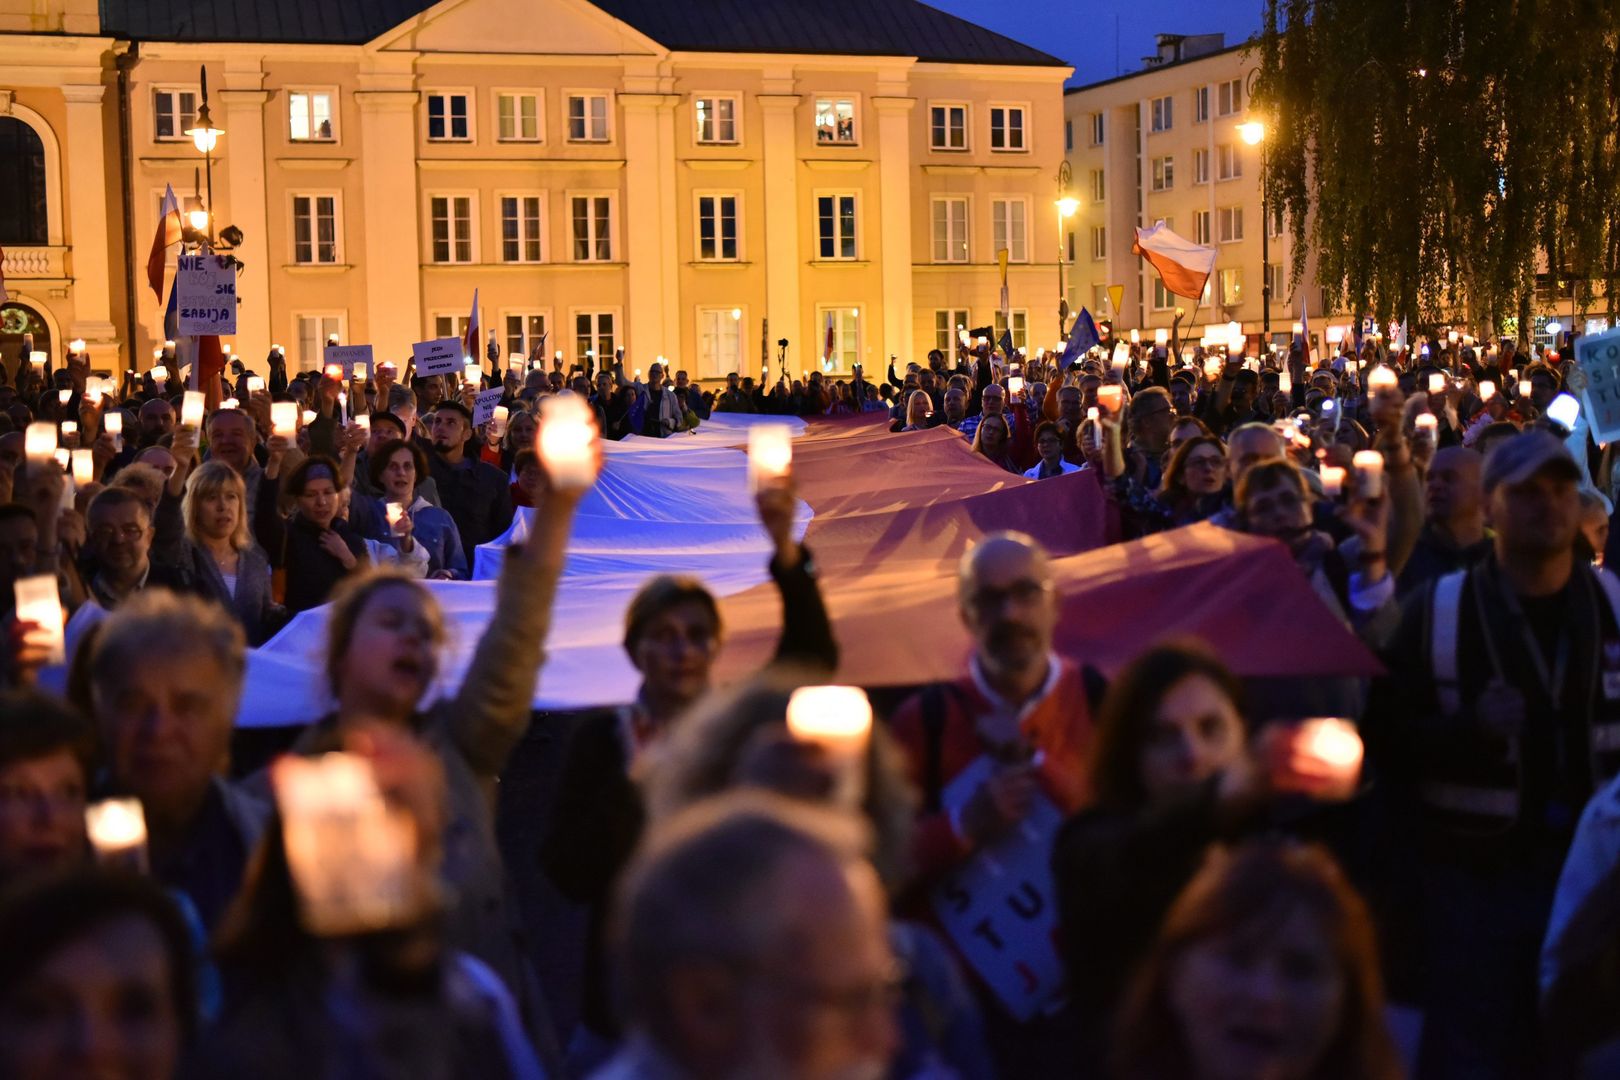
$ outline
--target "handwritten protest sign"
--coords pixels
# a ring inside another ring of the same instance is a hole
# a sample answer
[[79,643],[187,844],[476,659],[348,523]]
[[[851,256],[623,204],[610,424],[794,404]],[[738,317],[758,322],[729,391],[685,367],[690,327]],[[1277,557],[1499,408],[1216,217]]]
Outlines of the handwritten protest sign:
[[[943,929],[1013,1017],[1021,1021],[1029,1020],[1062,997],[1065,977],[1054,940],[1059,921],[1049,856],[1063,815],[1045,795],[1038,793],[1025,820],[995,843],[982,848],[944,880],[932,893],[932,907]],[[943,789],[941,802],[947,809],[962,806],[991,774],[991,760],[983,755]]]
[[474,426],[480,426],[487,423],[493,418],[495,409],[504,397],[504,387],[496,387],[480,392],[477,396],[473,413],[473,420]]
[[1600,334],[1580,337],[1575,343],[1575,359],[1580,377],[1571,381],[1578,386],[1585,414],[1595,440],[1601,444],[1620,440],[1620,328]]
[[234,264],[225,258],[207,255],[181,255],[179,259],[175,286],[179,334],[186,337],[208,335],[231,335],[236,333],[237,302]]
[[362,367],[368,380],[374,377],[373,350],[372,345],[351,345],[347,346],[329,345],[324,348],[323,361],[325,365],[338,364],[342,367],[343,377],[346,381],[352,378],[357,366]]
[[459,374],[463,367],[462,344],[459,338],[450,337],[415,343],[412,347],[416,373],[425,376],[449,374]]

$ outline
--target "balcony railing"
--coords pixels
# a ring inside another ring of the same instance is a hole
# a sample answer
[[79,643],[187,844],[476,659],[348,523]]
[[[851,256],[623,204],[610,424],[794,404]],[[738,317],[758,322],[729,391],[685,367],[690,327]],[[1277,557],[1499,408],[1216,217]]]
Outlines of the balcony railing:
[[4,245],[4,262],[0,268],[6,280],[17,282],[33,280],[65,280],[68,276],[66,269],[67,246],[34,246]]

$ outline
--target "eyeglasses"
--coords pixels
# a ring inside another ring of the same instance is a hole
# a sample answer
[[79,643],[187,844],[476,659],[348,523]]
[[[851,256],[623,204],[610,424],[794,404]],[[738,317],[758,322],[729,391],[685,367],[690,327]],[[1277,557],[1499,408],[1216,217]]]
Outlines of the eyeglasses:
[[1021,607],[1028,606],[1053,590],[1050,582],[1041,582],[1025,579],[1004,588],[980,587],[968,595],[967,602],[976,611],[985,612],[998,610],[1009,600]]
[[128,524],[118,527],[107,525],[97,527],[91,534],[92,539],[98,542],[108,542],[116,539],[126,542],[133,542],[139,540],[147,530],[146,526],[134,524]]
[[1185,468],[1206,467],[1218,470],[1224,463],[1224,459],[1219,455],[1211,454],[1198,456],[1189,456],[1185,463]]

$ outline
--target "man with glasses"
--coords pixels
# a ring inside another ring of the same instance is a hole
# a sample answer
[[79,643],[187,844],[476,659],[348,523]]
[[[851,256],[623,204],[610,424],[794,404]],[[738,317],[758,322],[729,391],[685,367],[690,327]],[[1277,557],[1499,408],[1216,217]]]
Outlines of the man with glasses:
[[151,563],[149,556],[155,533],[150,509],[135,491],[114,485],[99,492],[88,506],[86,560],[82,570],[89,597],[74,613],[64,631],[69,659],[86,632],[135,594],[154,585],[180,592],[192,592],[189,581],[176,568]]
[[1133,434],[1126,456],[1128,473],[1147,489],[1156,490],[1161,484],[1165,456],[1169,447],[1170,436],[1176,421],[1176,412],[1169,393],[1161,387],[1148,387],[1132,397],[1129,409]]

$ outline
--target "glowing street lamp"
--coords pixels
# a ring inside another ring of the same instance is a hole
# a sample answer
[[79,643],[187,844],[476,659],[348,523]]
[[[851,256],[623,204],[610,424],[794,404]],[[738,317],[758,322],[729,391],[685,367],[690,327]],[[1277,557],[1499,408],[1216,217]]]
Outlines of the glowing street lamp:
[[[191,215],[191,224],[200,232],[206,231],[211,249],[214,240],[212,229],[212,152],[224,131],[213,124],[208,103],[206,67],[201,67],[200,72],[200,92],[201,102],[193,125],[183,133],[191,137],[197,150],[205,156],[205,164],[207,191],[207,203],[204,211],[194,211]],[[201,225],[197,222],[200,213]]]

